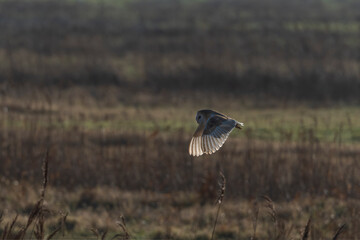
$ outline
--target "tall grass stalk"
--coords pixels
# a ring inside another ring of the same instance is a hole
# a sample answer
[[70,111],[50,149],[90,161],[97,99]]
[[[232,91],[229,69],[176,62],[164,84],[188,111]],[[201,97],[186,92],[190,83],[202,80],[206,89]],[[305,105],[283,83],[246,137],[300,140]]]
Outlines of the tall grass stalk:
[[225,193],[226,187],[226,179],[222,172],[220,170],[219,174],[221,179],[220,180],[219,184],[220,188],[218,198],[216,202],[218,206],[217,211],[213,228],[211,238],[211,240],[213,240],[216,227],[219,215],[220,209],[222,205]]

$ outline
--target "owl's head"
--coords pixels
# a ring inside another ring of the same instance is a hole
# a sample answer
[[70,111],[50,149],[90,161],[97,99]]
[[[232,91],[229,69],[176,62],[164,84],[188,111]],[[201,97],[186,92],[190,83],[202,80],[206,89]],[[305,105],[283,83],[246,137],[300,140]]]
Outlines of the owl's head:
[[200,110],[198,113],[197,111],[196,120],[198,124],[202,121],[204,120],[204,115]]
[[196,119],[197,123],[199,123],[203,121],[205,121],[209,118],[214,114],[214,111],[205,109],[203,110],[201,110],[197,112]]

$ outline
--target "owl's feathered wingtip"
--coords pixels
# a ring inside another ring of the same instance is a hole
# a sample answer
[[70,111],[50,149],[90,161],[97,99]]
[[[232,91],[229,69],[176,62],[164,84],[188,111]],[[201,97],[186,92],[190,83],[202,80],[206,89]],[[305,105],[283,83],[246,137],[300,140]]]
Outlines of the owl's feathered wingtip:
[[239,129],[242,129],[244,127],[244,123],[240,122],[237,122],[235,127]]
[[189,152],[190,156],[196,156],[196,157],[200,156],[204,153],[201,148],[201,137],[193,137],[191,140],[189,147]]

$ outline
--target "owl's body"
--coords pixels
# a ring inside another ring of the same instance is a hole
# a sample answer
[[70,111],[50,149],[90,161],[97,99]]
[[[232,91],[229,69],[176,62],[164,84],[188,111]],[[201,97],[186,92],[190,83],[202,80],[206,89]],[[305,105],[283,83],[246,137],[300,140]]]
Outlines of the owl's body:
[[199,156],[203,154],[211,154],[217,151],[224,143],[228,137],[233,128],[237,128],[241,129],[244,124],[228,117],[223,114],[210,110],[199,110],[196,116],[196,120],[199,125],[194,134],[191,140],[189,148],[189,154],[195,156]]

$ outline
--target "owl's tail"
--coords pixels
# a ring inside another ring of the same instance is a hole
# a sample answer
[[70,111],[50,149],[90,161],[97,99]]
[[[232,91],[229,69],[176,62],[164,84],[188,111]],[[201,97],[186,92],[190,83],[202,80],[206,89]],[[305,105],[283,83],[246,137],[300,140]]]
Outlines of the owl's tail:
[[235,126],[236,128],[241,129],[244,127],[244,123],[238,122],[237,122]]

